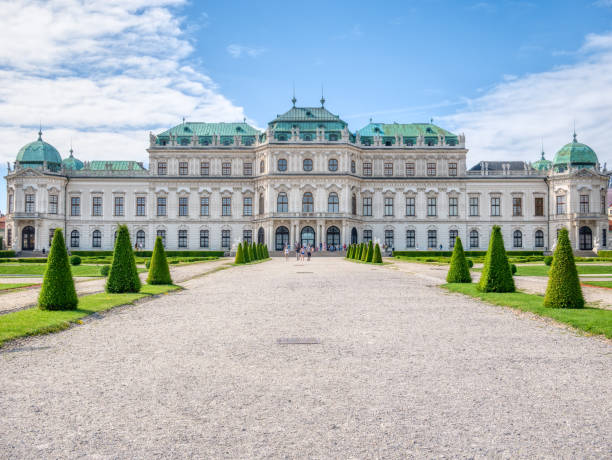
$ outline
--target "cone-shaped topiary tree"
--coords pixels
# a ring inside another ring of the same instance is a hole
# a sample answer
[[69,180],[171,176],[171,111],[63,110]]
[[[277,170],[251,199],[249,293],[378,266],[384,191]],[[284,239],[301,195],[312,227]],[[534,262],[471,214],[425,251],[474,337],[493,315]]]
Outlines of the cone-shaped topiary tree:
[[266,259],[270,258],[268,250],[267,245],[264,244],[264,254]]
[[546,292],[544,300],[544,306],[556,308],[584,308],[584,300],[568,234],[567,229],[562,229],[559,233],[558,240],[549,274],[549,278]]
[[354,249],[354,246],[352,245],[350,245],[347,251],[346,256],[347,259],[351,259],[352,257],[352,253]]
[[481,292],[515,292],[515,286],[505,249],[500,227],[496,225],[493,227],[483,269],[478,287]]
[[366,262],[371,263],[373,259],[374,252],[373,243],[371,239],[368,245],[368,249],[366,257]]
[[252,248],[253,252],[254,260],[259,260],[259,255],[257,250],[257,246],[256,243],[253,242],[252,244]]
[[124,225],[120,225],[118,229],[115,244],[110,272],[106,284],[106,292],[113,293],[140,292],[141,284],[138,274],[129,234],[128,228]]
[[368,252],[369,243],[364,243],[364,245],[360,260],[363,262],[364,262],[367,260],[367,256]]
[[256,261],[255,256],[252,245],[248,244],[249,261],[252,262]]
[[146,280],[148,284],[172,284],[172,281],[166,256],[161,237],[157,235],[154,248],[151,259],[147,280]]
[[457,236],[456,238],[449,269],[446,279],[448,283],[471,283],[471,277],[468,264],[465,256],[460,238]]
[[44,274],[42,287],[38,299],[38,308],[45,310],[71,310],[76,309],[78,303],[78,299],[75,288],[62,231],[56,228],[53,238],[50,250],[48,255],[46,267]]
[[364,242],[363,244],[362,242],[359,247],[358,255],[357,256],[356,260],[361,260],[365,246]]
[[249,257],[249,245],[246,241],[244,242],[243,243],[243,257],[244,263],[248,263],[252,261],[251,260]]
[[379,244],[377,242],[374,248],[374,252],[372,262],[374,264],[382,264],[383,262]]
[[258,256],[259,260],[263,260],[265,257],[264,258],[263,248],[263,244],[259,243],[257,246],[258,252]]
[[235,259],[235,264],[244,264],[245,262],[242,245],[242,243],[239,243],[237,249]]

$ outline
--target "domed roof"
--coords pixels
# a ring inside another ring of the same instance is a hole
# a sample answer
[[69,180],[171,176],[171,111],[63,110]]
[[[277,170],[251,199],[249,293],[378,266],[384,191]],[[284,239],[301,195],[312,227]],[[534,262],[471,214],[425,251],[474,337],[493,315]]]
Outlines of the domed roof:
[[70,150],[70,156],[62,161],[62,165],[67,169],[72,170],[80,170],[82,169],[84,165],[82,161],[74,157],[72,147]]
[[39,131],[39,135],[37,140],[26,145],[19,150],[16,160],[23,166],[31,166],[42,165],[45,160],[49,166],[59,166],[62,160],[60,155],[56,148],[42,140],[42,132]]
[[532,162],[532,167],[537,170],[540,171],[545,171],[551,169],[553,163],[549,160],[545,159],[545,154],[543,150],[541,153],[541,158],[533,163]]
[[574,132],[574,137],[572,142],[567,144],[560,149],[556,154],[553,161],[553,166],[558,170],[559,168],[563,169],[570,166],[581,168],[595,167],[598,163],[598,159],[596,154],[590,147],[585,144],[579,143],[576,138],[576,134]]

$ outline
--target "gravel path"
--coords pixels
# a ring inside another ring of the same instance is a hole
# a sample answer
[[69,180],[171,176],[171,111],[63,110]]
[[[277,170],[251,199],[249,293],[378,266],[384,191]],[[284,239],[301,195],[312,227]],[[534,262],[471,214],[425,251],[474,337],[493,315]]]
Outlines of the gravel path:
[[[0,452],[10,458],[319,458],[494,457],[605,458],[612,452],[612,348],[609,343],[540,322],[438,288],[433,281],[386,267],[374,267],[333,258],[316,258],[308,265],[280,259],[252,266],[237,267],[185,282],[187,290],[113,312],[61,333],[27,340],[0,353]],[[322,340],[319,345],[277,345],[276,340],[283,337],[310,337]]]

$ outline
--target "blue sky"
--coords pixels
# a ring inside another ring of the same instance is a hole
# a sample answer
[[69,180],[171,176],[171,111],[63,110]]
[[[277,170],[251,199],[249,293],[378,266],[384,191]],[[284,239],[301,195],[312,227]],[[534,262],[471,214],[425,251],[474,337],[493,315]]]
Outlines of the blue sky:
[[[178,0],[0,0],[5,15],[0,35],[0,59],[0,162],[13,161],[19,148],[35,138],[39,122],[43,124],[44,138],[66,156],[71,142],[79,159],[133,159],[147,162],[148,131],[159,132],[179,122],[183,116],[192,121],[237,121],[244,117],[261,129],[277,114],[289,109],[293,84],[299,105],[318,105],[323,84],[327,107],[347,121],[352,131],[361,127],[371,118],[380,122],[414,122],[430,120],[454,132],[466,133],[469,165],[484,159],[537,159],[542,141],[549,158],[570,138],[574,120],[580,140],[594,147],[602,163],[612,159],[608,149],[612,139],[612,0],[572,1],[506,1],[298,2],[201,2]],[[0,184],[0,209],[5,210],[5,183]]]

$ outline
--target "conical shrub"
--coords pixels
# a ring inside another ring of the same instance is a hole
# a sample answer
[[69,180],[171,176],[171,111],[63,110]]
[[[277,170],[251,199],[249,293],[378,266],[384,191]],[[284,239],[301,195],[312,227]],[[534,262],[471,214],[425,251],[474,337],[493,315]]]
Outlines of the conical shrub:
[[244,264],[245,262],[242,245],[242,243],[239,243],[237,249],[235,259],[235,264]]
[[479,290],[483,292],[515,292],[515,286],[510,267],[504,246],[501,230],[499,226],[493,226],[487,253],[486,253],[484,266],[478,286]]
[[462,245],[461,238],[456,237],[455,243],[446,280],[449,283],[471,283],[471,277],[467,260],[466,260]]
[[359,247],[359,249],[358,254],[356,259],[359,260],[361,260],[363,253],[365,245],[364,243],[361,243]]
[[243,244],[243,257],[244,263],[249,263],[252,261],[249,255],[249,246],[248,242],[244,241]]
[[113,258],[109,275],[107,279],[106,288],[106,292],[113,293],[140,292],[141,284],[138,274],[129,234],[127,226],[121,225],[118,230],[113,254]]
[[377,242],[376,245],[374,247],[374,252],[373,256],[372,263],[377,264],[382,264],[383,262],[379,244]]
[[248,245],[248,250],[249,260],[250,262],[254,262],[256,260],[255,257],[253,250],[253,246],[249,244]]
[[365,262],[371,263],[373,259],[374,252],[373,243],[371,239],[368,245],[368,249]]
[[544,300],[544,306],[555,308],[584,308],[584,300],[569,238],[567,229],[562,229],[559,233],[558,240],[549,274],[548,284]]
[[253,252],[255,260],[259,260],[260,259],[259,254],[257,250],[257,245],[256,243],[252,243]]
[[347,259],[351,259],[352,257],[352,253],[354,250],[354,246],[352,245],[350,245],[347,251],[346,256]]
[[263,260],[264,258],[263,250],[263,246],[261,243],[257,245],[258,254],[258,258],[259,260]]
[[172,281],[166,256],[161,237],[157,235],[151,259],[147,280],[146,280],[148,284],[172,284]]
[[266,259],[270,258],[268,250],[267,245],[264,244],[264,254]]
[[367,260],[367,256],[368,252],[369,242],[368,244],[364,243],[364,245],[361,256],[361,261],[364,262]]
[[38,299],[38,308],[45,310],[72,310],[77,308],[78,301],[62,231],[61,229],[56,229],[53,238],[50,250],[47,258],[47,262],[42,285]]

